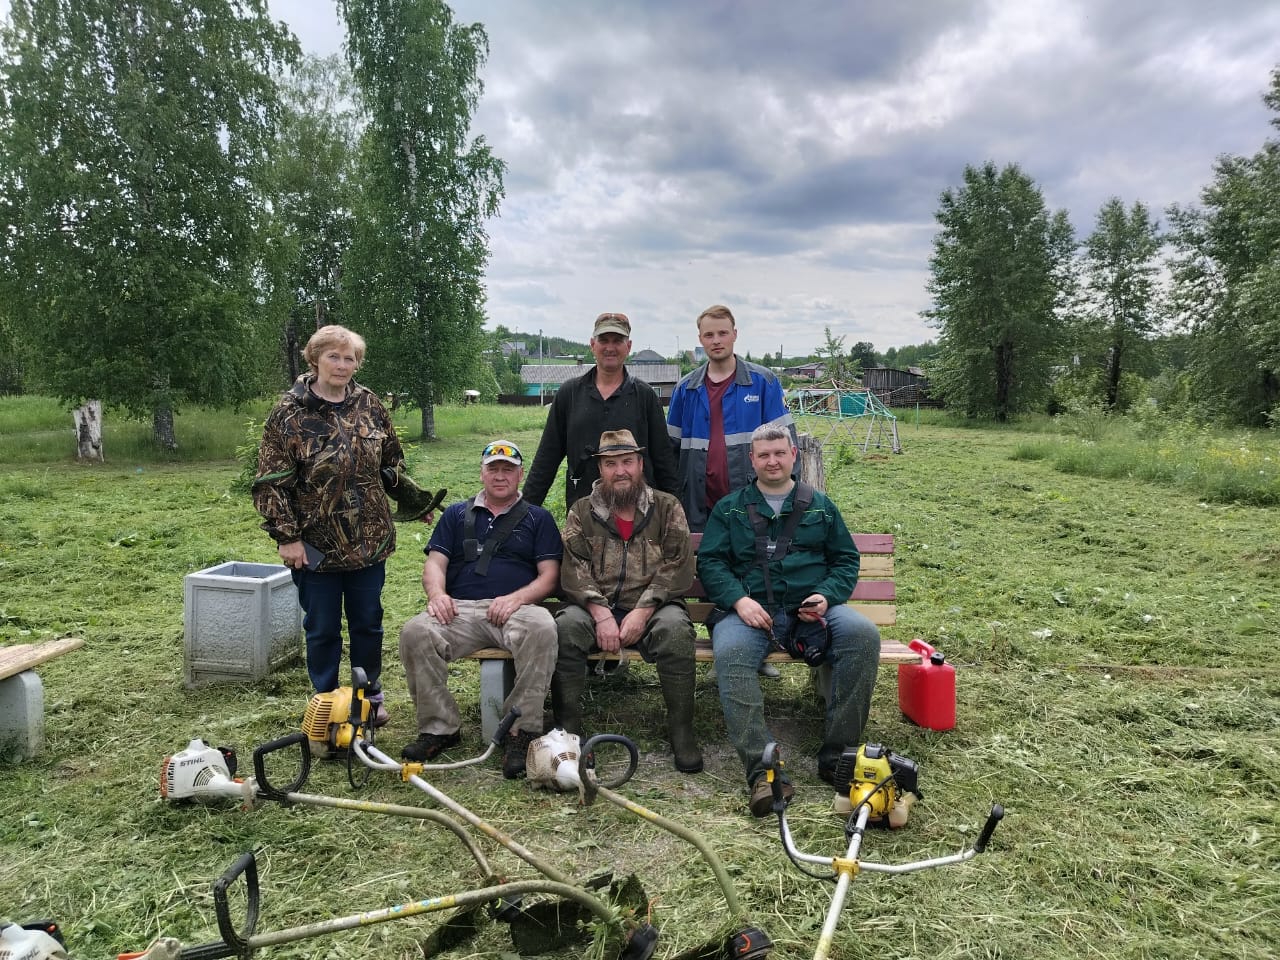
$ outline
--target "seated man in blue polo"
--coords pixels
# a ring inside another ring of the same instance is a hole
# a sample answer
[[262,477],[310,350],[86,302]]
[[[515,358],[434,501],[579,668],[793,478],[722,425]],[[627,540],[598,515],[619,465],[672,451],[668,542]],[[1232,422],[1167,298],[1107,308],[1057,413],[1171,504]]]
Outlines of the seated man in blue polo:
[[428,600],[427,610],[411,619],[401,630],[399,648],[416,714],[419,736],[401,751],[405,759],[425,763],[460,742],[460,712],[447,686],[449,662],[483,648],[497,647],[511,652],[516,675],[513,690],[503,705],[504,713],[514,705],[522,711],[507,740],[502,769],[508,779],[523,775],[528,744],[543,733],[543,710],[557,658],[557,633],[552,615],[538,604],[558,586],[562,540],[551,513],[522,499],[523,457],[514,443],[496,440],[484,448],[481,460],[481,490],[473,499],[448,506],[437,523],[429,542],[422,580]]
[[[766,726],[757,670],[773,643],[814,665],[832,666],[832,684],[817,761],[817,776],[831,783],[843,748],[861,743],[879,665],[880,637],[873,622],[846,604],[858,579],[860,556],[839,509],[822,493],[792,477],[796,450],[787,427],[768,423],[752,432],[750,458],[757,480],[719,500],[709,516],[698,553],[698,573],[708,598],[724,615],[713,627],[712,640],[727,733],[745,768],[751,813],[758,818],[771,813],[772,797],[761,756],[772,737]],[[784,778],[783,794],[789,798],[794,789]]]

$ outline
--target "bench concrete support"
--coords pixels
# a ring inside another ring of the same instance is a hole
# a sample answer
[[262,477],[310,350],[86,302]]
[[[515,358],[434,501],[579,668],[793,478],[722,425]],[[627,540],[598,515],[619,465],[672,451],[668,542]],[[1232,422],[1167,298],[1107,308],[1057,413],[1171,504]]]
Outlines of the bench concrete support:
[[514,687],[515,677],[514,661],[510,659],[482,659],[480,663],[480,696],[481,730],[483,738],[487,741],[492,739],[502,718],[504,701]]
[[20,761],[36,755],[44,748],[44,701],[43,684],[34,670],[27,670],[0,681],[0,753]]
[[34,668],[84,645],[83,638],[68,637],[34,644],[22,644],[0,647],[0,756],[23,760],[40,752],[44,745],[44,702],[43,685]]

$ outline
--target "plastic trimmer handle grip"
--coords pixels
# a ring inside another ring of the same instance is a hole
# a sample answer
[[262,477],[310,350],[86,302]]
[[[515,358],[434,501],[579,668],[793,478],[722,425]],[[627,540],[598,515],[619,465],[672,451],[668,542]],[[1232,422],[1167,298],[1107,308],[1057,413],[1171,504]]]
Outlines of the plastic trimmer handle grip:
[[[260,745],[254,750],[253,757],[255,780],[260,794],[265,798],[277,801],[285,801],[288,794],[298,791],[305,783],[309,776],[311,756],[307,735],[301,732],[295,732],[282,738]],[[273,786],[268,780],[264,760],[268,754],[289,748],[300,744],[299,771],[297,777],[290,783],[282,787]]]
[[496,746],[500,747],[504,742],[516,720],[520,718],[521,712],[518,707],[512,706],[505,716],[503,717],[495,731],[494,735],[491,742]]
[[983,853],[999,823],[1005,815],[1004,807],[998,803],[993,805],[985,824],[973,848],[976,853]]
[[[227,945],[233,948],[238,956],[247,956],[247,940],[255,931],[258,919],[260,902],[256,859],[253,851],[248,851],[240,856],[226,872],[215,882],[213,891],[215,910],[220,934]],[[241,930],[237,930],[231,918],[227,894],[227,890],[242,874],[245,878],[246,888],[246,912],[244,925]]]

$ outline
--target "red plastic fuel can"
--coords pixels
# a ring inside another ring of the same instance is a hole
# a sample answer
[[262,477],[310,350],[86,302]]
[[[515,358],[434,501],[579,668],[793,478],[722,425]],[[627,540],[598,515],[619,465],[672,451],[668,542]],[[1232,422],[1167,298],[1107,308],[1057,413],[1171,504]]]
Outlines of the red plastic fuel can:
[[920,726],[941,731],[954,729],[956,717],[956,674],[954,666],[946,662],[944,655],[923,640],[915,638],[907,645],[925,659],[919,664],[900,664],[898,668],[899,705],[903,714]]

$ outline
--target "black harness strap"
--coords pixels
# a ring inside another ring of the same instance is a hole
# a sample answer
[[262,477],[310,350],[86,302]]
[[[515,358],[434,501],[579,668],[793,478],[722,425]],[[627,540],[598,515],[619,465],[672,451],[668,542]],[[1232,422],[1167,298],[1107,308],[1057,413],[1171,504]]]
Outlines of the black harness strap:
[[480,544],[476,538],[475,497],[467,500],[465,516],[463,549],[465,561],[476,563],[475,574],[482,577],[486,576],[491,562],[498,549],[530,511],[529,505],[523,498],[510,510],[497,519],[492,525],[484,543]]
[[768,536],[769,521],[761,516],[755,503],[749,501],[745,507],[755,534],[756,558],[762,569],[768,606],[771,610],[775,605],[770,573],[770,563],[782,560],[790,549],[794,535],[801,518],[813,501],[815,489],[803,481],[797,481],[794,489],[793,509],[787,516],[777,540],[770,540]]

